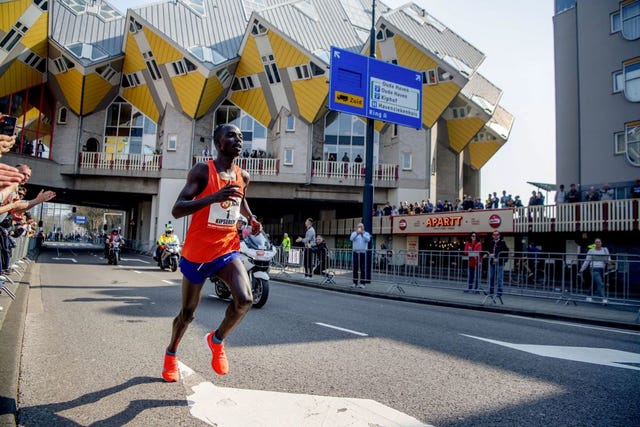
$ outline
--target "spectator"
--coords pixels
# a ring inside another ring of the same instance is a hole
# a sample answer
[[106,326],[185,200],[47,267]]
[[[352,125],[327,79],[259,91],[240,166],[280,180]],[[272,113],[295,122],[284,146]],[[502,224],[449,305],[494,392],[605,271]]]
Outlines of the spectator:
[[[480,265],[480,254],[482,250],[482,244],[477,238],[476,232],[471,232],[469,241],[465,243],[464,250],[464,254],[468,256],[468,289],[464,291],[468,293],[473,289],[475,294],[478,292],[479,280],[479,274],[478,270]],[[471,287],[475,284],[475,287]]]
[[36,149],[37,156],[38,158],[42,158],[45,150],[45,147],[42,141],[43,140],[38,140],[37,146]]
[[298,237],[295,241],[299,243],[303,243],[305,247],[304,254],[304,271],[306,279],[311,279],[313,274],[313,260],[312,262],[313,254],[310,249],[315,245],[315,239],[316,235],[315,230],[313,227],[313,219],[308,217],[305,221],[305,229],[306,227],[305,237]]
[[353,286],[355,287],[364,289],[366,285],[370,282],[370,269],[367,263],[368,255],[367,257],[368,245],[371,239],[370,233],[365,230],[363,223],[359,223],[354,231],[350,234],[350,239],[352,243],[353,267]]
[[514,207],[523,207],[523,204],[521,199],[519,195],[516,195],[515,199],[514,200]]
[[499,199],[496,192],[493,192],[492,198],[491,199],[492,203],[492,207],[493,209],[497,209],[499,206]]
[[350,160],[348,155],[347,152],[345,152],[341,160],[343,161],[341,162],[349,162]]
[[509,249],[505,242],[501,239],[500,232],[496,230],[492,235],[493,239],[489,248],[489,282],[490,286],[489,291],[490,296],[494,294],[495,285],[497,284],[497,291],[496,296],[501,298],[503,291],[503,272],[504,264],[508,257]]
[[572,183],[567,194],[567,201],[570,203],[576,203],[581,201],[581,197],[580,193],[577,189],[575,184]]
[[508,198],[506,190],[504,190],[502,191],[502,195],[500,198],[500,207],[502,208],[506,208],[507,206],[507,202]]
[[545,203],[545,198],[541,191],[538,191],[536,195],[536,204],[539,206],[543,206]]
[[310,249],[315,256],[316,260],[316,264],[313,273],[326,276],[329,265],[328,248],[326,242],[322,236],[317,235],[315,241],[315,245]]
[[355,159],[354,160],[355,163],[362,163],[363,160],[361,156],[359,155],[361,154],[357,154]]
[[478,198],[475,200],[474,209],[479,210],[481,210],[485,208],[481,200],[481,198]]
[[492,198],[491,193],[489,193],[486,200],[485,201],[485,205],[486,209],[490,209],[492,206]]
[[530,195],[528,206],[536,206],[538,203],[536,191],[535,190],[531,192],[531,197]]
[[595,187],[591,186],[589,190],[586,195],[586,201],[588,202],[599,201],[600,199],[599,193],[595,190]]
[[614,190],[610,187],[608,183],[605,183],[599,191],[600,193],[600,200],[613,200],[614,198]]
[[580,270],[580,273],[584,272],[591,265],[591,281],[596,283],[598,295],[602,298],[602,304],[606,306],[607,302],[605,294],[603,281],[605,272],[609,263],[611,260],[609,252],[607,248],[602,246],[602,241],[600,238],[596,238],[594,242],[594,247],[590,248],[587,253],[587,256]]
[[554,199],[556,205],[559,204],[566,203],[567,201],[567,193],[565,190],[564,184],[560,184],[558,189],[556,192]]
[[287,263],[289,258],[289,253],[291,249],[291,240],[287,232],[286,234],[286,231],[283,235],[282,244],[284,259],[283,264]]

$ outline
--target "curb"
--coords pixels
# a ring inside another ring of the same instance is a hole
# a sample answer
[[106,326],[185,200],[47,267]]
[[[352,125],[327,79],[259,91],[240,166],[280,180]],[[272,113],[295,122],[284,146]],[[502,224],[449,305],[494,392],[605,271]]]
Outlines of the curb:
[[0,349],[0,386],[0,426],[16,426],[17,420],[17,409],[18,387],[24,332],[29,295],[32,266],[29,266],[20,284],[15,291],[16,299],[10,304],[0,331],[0,341],[2,345]]

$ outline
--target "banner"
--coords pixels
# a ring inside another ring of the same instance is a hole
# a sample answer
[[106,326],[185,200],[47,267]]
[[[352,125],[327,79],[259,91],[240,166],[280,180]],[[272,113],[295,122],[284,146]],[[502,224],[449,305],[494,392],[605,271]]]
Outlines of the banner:
[[392,234],[419,235],[454,235],[467,234],[472,232],[483,233],[490,233],[496,230],[505,233],[514,233],[513,209],[499,209],[495,210],[461,211],[414,215],[397,215],[392,218]]

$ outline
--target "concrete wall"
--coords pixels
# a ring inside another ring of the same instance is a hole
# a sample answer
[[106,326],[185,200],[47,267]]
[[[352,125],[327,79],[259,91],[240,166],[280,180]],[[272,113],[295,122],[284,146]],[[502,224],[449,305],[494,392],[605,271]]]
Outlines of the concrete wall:
[[569,183],[584,184],[600,184],[608,182],[631,181],[640,175],[639,168],[632,166],[623,155],[614,155],[614,133],[624,130],[625,122],[640,119],[640,103],[632,103],[626,100],[623,93],[613,94],[612,73],[621,69],[623,61],[636,57],[640,51],[640,41],[626,41],[620,33],[610,34],[610,13],[619,9],[619,2],[615,0],[580,0],[575,8],[554,16],[554,27],[556,96],[556,181],[568,187]]

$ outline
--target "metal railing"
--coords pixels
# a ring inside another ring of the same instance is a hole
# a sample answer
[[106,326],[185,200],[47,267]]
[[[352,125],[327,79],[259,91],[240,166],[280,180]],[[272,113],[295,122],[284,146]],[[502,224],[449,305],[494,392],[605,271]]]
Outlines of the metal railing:
[[519,233],[534,232],[577,232],[620,231],[638,230],[638,199],[623,199],[616,200],[575,203],[567,203],[556,205],[535,206],[515,208],[514,213],[514,220],[515,232]]
[[79,152],[79,167],[82,169],[103,169],[117,171],[159,171],[162,167],[162,155],[156,154],[122,154],[99,152]]
[[[599,298],[598,291],[589,268],[584,272],[580,272],[587,254],[538,252],[511,252],[498,261],[502,271],[503,293],[508,294],[537,297],[554,298],[560,300]],[[367,258],[372,266],[372,281],[407,286],[424,286],[467,289],[469,273],[468,266],[469,257],[460,251],[440,251],[374,250],[368,252]],[[605,293],[604,297],[613,302],[640,305],[640,256],[627,254],[611,254],[604,276]],[[353,272],[352,251],[348,249],[329,249],[327,270],[334,276],[343,276],[348,282]],[[274,263],[282,272],[303,274],[304,249],[293,247],[286,258],[281,247]],[[487,292],[490,287],[490,267],[491,258],[487,252],[481,252],[478,257],[477,270],[480,290]],[[317,265],[319,260],[313,259],[311,265]]]
[[[269,158],[245,158],[241,157],[235,159],[235,164],[248,172],[252,175],[267,176],[276,176],[280,173],[279,169],[280,163],[279,159]],[[205,162],[213,158],[210,156],[193,156],[193,164],[200,162]]]
[[[325,178],[350,179],[364,179],[366,170],[364,163],[350,162],[326,161],[313,160],[312,165],[312,169],[311,173],[312,177]],[[394,164],[377,164],[373,166],[373,178],[382,181],[398,181],[398,165]]]

